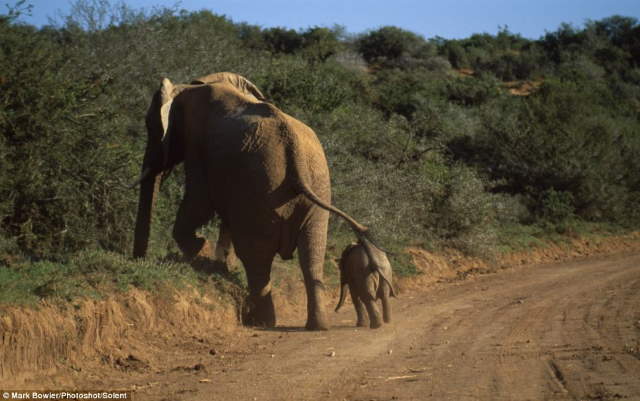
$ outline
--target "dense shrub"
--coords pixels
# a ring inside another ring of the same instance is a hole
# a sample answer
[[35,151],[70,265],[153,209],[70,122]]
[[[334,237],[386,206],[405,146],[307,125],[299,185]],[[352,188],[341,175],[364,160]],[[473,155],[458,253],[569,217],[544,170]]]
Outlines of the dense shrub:
[[358,50],[369,64],[385,67],[411,68],[421,66],[421,62],[436,54],[436,49],[422,37],[412,32],[408,31],[392,26],[386,26],[379,29],[367,33],[358,38],[356,45]]
[[367,84],[365,78],[353,71],[348,70],[336,63],[332,62],[309,65],[304,59],[288,57],[273,58],[260,75],[256,73],[255,82],[264,92],[266,96],[284,109],[291,112],[296,111],[312,113],[319,113],[330,112],[343,105],[356,101],[360,101],[367,93]]
[[[492,179],[500,182],[500,190],[526,195],[534,201],[532,207],[540,216],[556,218],[556,213],[548,210],[571,208],[584,218],[597,220],[624,219],[624,211],[634,184],[628,181],[637,165],[628,163],[627,154],[635,154],[637,137],[633,127],[637,124],[619,113],[623,108],[610,109],[608,105],[616,100],[608,97],[603,87],[585,82],[562,82],[548,80],[538,93],[526,99],[505,98],[484,108],[483,127],[472,136],[462,136],[450,141],[450,149],[458,158],[474,163]],[[560,203],[567,206],[554,207]]]
[[2,236],[16,238],[21,248],[36,256],[58,255],[93,244],[100,244],[109,249],[119,249],[126,242],[125,235],[117,226],[127,224],[131,198],[123,192],[122,173],[132,166],[129,160],[130,150],[107,131],[99,129],[100,121],[116,117],[114,110],[107,109],[97,101],[108,83],[96,77],[81,77],[70,75],[66,69],[69,53],[57,46],[43,34],[26,27],[17,27],[2,23],[0,35],[4,38],[1,45],[3,80],[0,101],[0,131],[2,135],[2,178],[0,186]]
[[531,78],[540,72],[540,61],[543,56],[539,47],[536,43],[525,40],[519,35],[511,33],[507,27],[502,27],[496,36],[485,34],[475,34],[467,39],[438,42],[438,53],[446,57],[454,68],[469,70],[487,75],[491,74],[502,80],[509,81],[519,79],[527,79]]
[[332,29],[321,27],[313,27],[301,32],[290,29],[278,27],[262,30],[258,27],[245,24],[238,25],[238,35],[243,42],[245,46],[272,54],[289,55],[298,54],[311,62],[324,62],[339,51],[342,46],[339,37],[342,31],[340,27],[335,27]]

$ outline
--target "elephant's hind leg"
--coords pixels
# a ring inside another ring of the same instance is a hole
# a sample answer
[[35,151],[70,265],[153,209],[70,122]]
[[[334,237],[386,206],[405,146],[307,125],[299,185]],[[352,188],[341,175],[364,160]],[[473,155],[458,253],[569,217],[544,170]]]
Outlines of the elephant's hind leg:
[[380,297],[382,304],[383,311],[382,311],[384,323],[391,323],[391,316],[390,293],[390,288],[387,282],[381,282],[382,292]]
[[228,273],[231,271],[231,266],[235,264],[236,256],[232,241],[230,229],[223,222],[220,227],[219,234],[215,250],[215,261],[216,269],[223,272]]
[[366,307],[369,317],[370,324],[370,328],[378,328],[382,326],[382,321],[381,317],[380,312],[375,299],[368,294],[364,298],[364,303]]
[[[329,330],[329,325],[324,303],[324,293],[323,272],[326,247],[327,225],[327,218],[307,225],[300,233],[298,240],[299,259],[304,278],[307,295],[307,318],[306,329],[311,330]],[[319,211],[321,214],[325,211]]]
[[358,289],[357,285],[350,284],[350,291],[352,302],[356,311],[357,318],[356,327],[365,327],[368,325],[368,321],[366,313],[364,304],[360,297],[357,293]]
[[275,309],[272,296],[272,291],[270,279],[271,267],[273,259],[275,255],[275,251],[263,249],[258,243],[253,246],[246,246],[239,242],[237,249],[237,255],[241,260],[245,268],[249,289],[249,297],[247,307],[243,313],[242,319],[244,324],[249,326],[268,327],[275,327],[276,323],[276,318]]

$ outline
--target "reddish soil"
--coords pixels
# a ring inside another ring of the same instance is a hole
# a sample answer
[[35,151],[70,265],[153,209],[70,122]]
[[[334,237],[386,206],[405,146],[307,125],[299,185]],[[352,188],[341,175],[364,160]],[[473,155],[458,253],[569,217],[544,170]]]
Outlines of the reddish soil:
[[[515,266],[524,262],[524,255],[516,256],[513,264],[496,269],[489,264],[473,263],[454,253],[438,257],[413,248],[412,253],[423,276],[399,283],[403,293],[393,301],[394,322],[377,330],[354,328],[355,314],[350,305],[333,316],[334,328],[326,332],[307,332],[300,329],[304,323],[304,305],[295,300],[278,306],[281,317],[276,330],[238,328],[229,316],[233,311],[181,298],[164,304],[148,295],[135,293],[105,306],[96,301],[88,315],[97,314],[107,329],[72,327],[73,321],[56,325],[71,340],[73,331],[91,334],[89,340],[62,346],[60,340],[51,339],[49,348],[32,347],[33,352],[22,351],[22,370],[10,345],[23,344],[19,339],[0,334],[0,363],[0,389],[134,389],[136,400],[498,400],[640,400],[640,252],[629,251],[609,256],[590,256],[563,262]],[[19,311],[0,315],[0,328],[10,334],[8,323],[14,324]],[[34,344],[39,333],[30,332]],[[40,356],[41,362],[25,363]],[[123,327],[118,319],[131,325]],[[493,270],[493,274],[476,274]],[[576,246],[565,251],[575,252]]]

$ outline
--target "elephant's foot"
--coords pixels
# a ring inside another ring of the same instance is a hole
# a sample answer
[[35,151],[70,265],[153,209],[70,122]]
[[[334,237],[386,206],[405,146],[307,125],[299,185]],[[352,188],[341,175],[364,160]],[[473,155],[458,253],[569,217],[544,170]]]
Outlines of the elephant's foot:
[[369,319],[370,323],[369,327],[373,329],[374,329],[378,328],[382,326],[382,321],[380,314],[374,309],[370,315],[369,313]]
[[368,321],[364,320],[358,320],[356,324],[357,327],[367,327],[368,325]]
[[329,330],[330,326],[327,319],[324,315],[309,316],[306,323],[305,328],[306,330],[315,331],[324,331]]
[[196,259],[205,259],[214,260],[214,254],[213,249],[210,242],[206,239],[201,237],[196,237],[191,240],[187,242],[186,241],[182,242],[178,241],[178,244],[182,252],[185,261],[190,262]]
[[249,326],[271,328],[276,326],[276,317],[275,310],[271,293],[270,292],[266,295],[250,296],[248,300],[246,308],[242,318],[243,325]]
[[379,321],[371,321],[370,326],[371,329],[376,329],[381,327],[382,325],[383,324]]
[[230,242],[230,240],[224,241],[219,239],[215,248],[215,253],[214,257],[216,266],[222,271],[229,272],[233,269],[232,268],[236,263],[237,258]]
[[213,253],[211,243],[207,240],[202,239],[201,245],[197,253],[193,252],[184,254],[184,260],[192,265],[195,270],[210,274],[217,273],[228,273],[229,271],[226,266],[213,259]]

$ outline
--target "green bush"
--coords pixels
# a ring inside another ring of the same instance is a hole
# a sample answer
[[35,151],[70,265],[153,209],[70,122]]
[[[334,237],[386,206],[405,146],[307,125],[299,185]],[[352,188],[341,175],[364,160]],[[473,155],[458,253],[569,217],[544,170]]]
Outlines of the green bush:
[[412,32],[392,26],[386,26],[381,28],[367,33],[358,38],[356,45],[357,49],[366,61],[370,64],[377,64],[387,67],[410,67],[419,65],[415,59],[425,59],[431,56],[435,55],[436,50],[420,36]]
[[606,104],[611,100],[603,87],[585,82],[575,83],[548,80],[538,93],[526,99],[505,98],[484,107],[482,128],[477,133],[456,138],[449,143],[449,148],[459,159],[472,162],[494,180],[498,181],[500,190],[515,194],[522,194],[530,198],[532,211],[544,216],[544,199],[548,199],[549,191],[571,194],[572,204],[579,216],[596,221],[624,219],[622,212],[632,188],[629,178],[636,175],[631,172],[635,165],[627,165],[625,155],[637,153],[637,140],[633,129],[634,123],[619,115],[619,109],[612,110]]
[[562,222],[570,219],[575,216],[574,198],[572,193],[564,191],[557,191],[552,188],[542,193],[541,198],[541,209],[540,213],[542,217],[553,222]]
[[344,105],[361,100],[366,91],[367,84],[363,77],[357,72],[348,70],[334,62],[330,62],[319,64],[311,64],[300,58],[283,57],[273,59],[261,75],[256,75],[256,83],[269,99],[273,101],[286,111],[295,114],[299,111],[303,113],[319,113],[330,112]]
[[465,106],[478,106],[501,95],[501,90],[499,82],[493,77],[489,75],[482,75],[478,77],[474,77],[451,79],[446,82],[446,86],[444,93],[450,102]]
[[338,36],[340,35],[340,28],[331,29],[320,27],[313,27],[302,33],[302,36],[304,45],[303,54],[306,59],[312,62],[324,62],[338,53],[342,46]]
[[[123,190],[122,174],[130,165],[130,150],[107,132],[98,129],[100,120],[114,117],[115,113],[95,103],[108,83],[103,81],[69,75],[66,67],[69,54],[44,35],[27,28],[2,24],[0,35],[5,39],[0,46],[4,57],[0,57],[4,78],[0,98],[0,132],[2,132],[3,164],[0,194],[2,200],[2,237],[16,239],[22,249],[37,257],[60,255],[93,244],[101,244],[107,248],[117,248],[125,242],[125,235],[116,227],[128,221],[130,200]],[[39,65],[48,66],[48,70],[42,70]]]
[[303,46],[303,38],[299,33],[292,29],[276,27],[268,29],[263,32],[263,40],[270,52],[275,53],[292,54],[300,50]]

